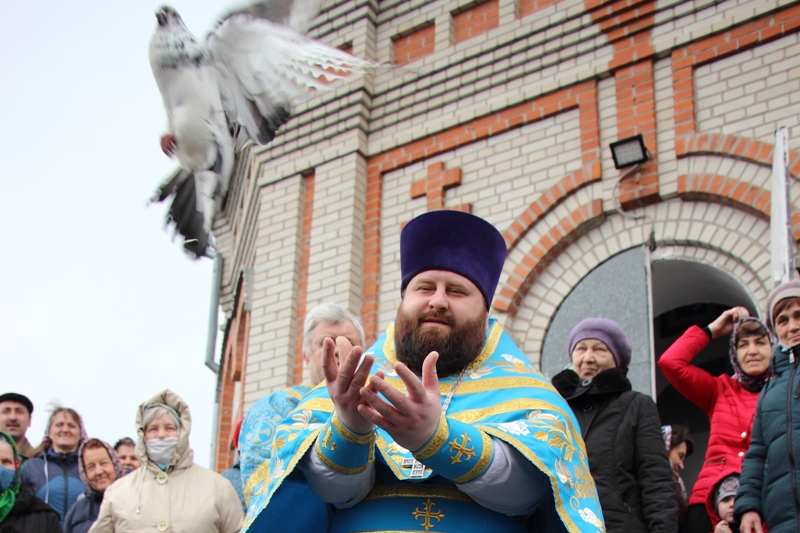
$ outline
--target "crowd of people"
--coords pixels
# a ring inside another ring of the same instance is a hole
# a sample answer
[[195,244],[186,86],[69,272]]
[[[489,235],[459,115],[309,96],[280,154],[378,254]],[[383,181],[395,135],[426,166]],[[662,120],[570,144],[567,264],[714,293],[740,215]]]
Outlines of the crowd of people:
[[[395,320],[370,348],[358,318],[336,303],[323,303],[305,316],[303,352],[311,381],[272,393],[256,402],[237,426],[232,444],[238,451],[234,466],[220,475],[193,463],[190,408],[171,390],[160,392],[140,405],[136,419],[137,438],[109,444],[86,434],[79,412],[62,406],[51,410],[43,443],[34,448],[25,436],[35,407],[24,394],[0,394],[0,533],[238,532],[470,531],[586,531],[674,533],[785,533],[800,531],[800,404],[800,280],[783,283],[770,292],[762,321],[740,306],[725,311],[713,322],[690,327],[658,360],[658,366],[675,389],[707,414],[711,429],[702,467],[689,494],[681,476],[685,459],[695,451],[688,426],[662,424],[651,396],[633,390],[626,372],[635,355],[625,331],[611,318],[590,316],[577,323],[564,343],[566,368],[548,381],[488,313],[504,263],[506,248],[501,233],[480,218],[462,212],[440,211],[419,216],[405,225],[400,238],[401,300]],[[729,337],[732,374],[714,376],[691,363],[698,353],[717,337]]]

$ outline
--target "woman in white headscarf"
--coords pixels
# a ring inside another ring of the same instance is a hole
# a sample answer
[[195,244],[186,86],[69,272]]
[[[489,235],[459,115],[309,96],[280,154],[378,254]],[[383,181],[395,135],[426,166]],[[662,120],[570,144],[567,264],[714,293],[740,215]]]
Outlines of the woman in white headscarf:
[[241,505],[232,486],[225,478],[194,463],[188,440],[191,424],[189,408],[181,398],[170,390],[165,390],[139,406],[136,423],[138,439],[136,453],[143,466],[117,481],[106,490],[98,518],[88,533],[134,533],[154,531],[176,533],[237,533],[240,529],[244,518]]

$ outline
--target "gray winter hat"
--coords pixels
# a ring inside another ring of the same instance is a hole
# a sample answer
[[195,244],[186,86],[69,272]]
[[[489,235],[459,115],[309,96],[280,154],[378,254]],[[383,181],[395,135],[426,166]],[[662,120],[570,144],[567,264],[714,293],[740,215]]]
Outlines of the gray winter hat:
[[791,280],[781,284],[773,289],[768,295],[765,306],[765,317],[768,328],[775,334],[775,329],[773,321],[773,316],[774,308],[780,300],[791,298],[800,298],[800,280]]
[[606,318],[596,317],[588,317],[577,324],[570,333],[568,347],[568,357],[572,360],[572,353],[578,342],[587,339],[598,339],[607,345],[611,352],[617,367],[627,368],[631,360],[632,350],[630,342],[621,327],[614,321]]

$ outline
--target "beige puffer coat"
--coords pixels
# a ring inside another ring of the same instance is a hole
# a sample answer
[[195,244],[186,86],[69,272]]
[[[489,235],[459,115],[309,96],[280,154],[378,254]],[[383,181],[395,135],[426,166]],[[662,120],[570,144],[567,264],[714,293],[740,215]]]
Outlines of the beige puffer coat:
[[[178,395],[166,389],[139,406],[136,422],[138,440],[136,451],[142,466],[113,483],[105,492],[98,518],[89,533],[235,533],[241,530],[243,518],[241,504],[230,482],[218,474],[193,463],[193,452],[189,446],[188,438],[191,427],[191,418],[188,406]],[[166,471],[162,471],[148,459],[144,442],[143,420],[145,407],[156,403],[164,404],[176,410],[181,420],[179,439],[174,455]]]

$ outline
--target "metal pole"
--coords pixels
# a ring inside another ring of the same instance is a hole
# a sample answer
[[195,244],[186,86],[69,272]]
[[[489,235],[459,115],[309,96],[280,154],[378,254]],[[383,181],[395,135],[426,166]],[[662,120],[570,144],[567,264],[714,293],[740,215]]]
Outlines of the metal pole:
[[212,370],[215,374],[219,373],[220,368],[219,364],[215,362],[216,341],[218,326],[219,291],[221,286],[223,265],[223,259],[221,253],[216,253],[214,257],[212,280],[212,288],[207,337],[207,344],[205,361],[205,365]]
[[788,133],[786,127],[781,127],[775,133],[775,145],[773,153],[773,169],[772,180],[770,233],[771,241],[771,267],[773,288],[778,285],[793,278],[793,260],[792,233],[790,213],[790,201],[788,171]]

